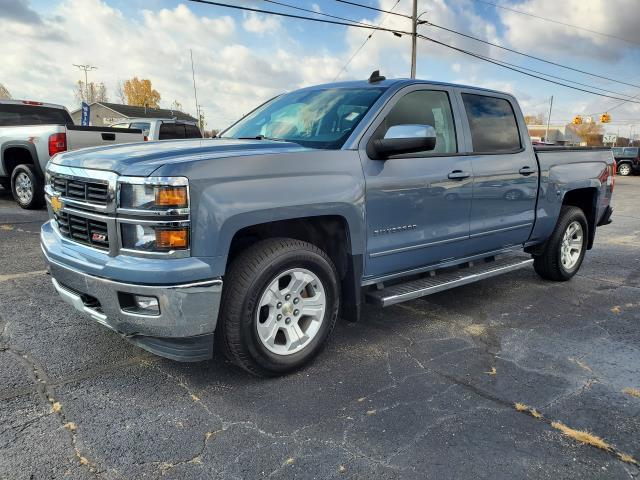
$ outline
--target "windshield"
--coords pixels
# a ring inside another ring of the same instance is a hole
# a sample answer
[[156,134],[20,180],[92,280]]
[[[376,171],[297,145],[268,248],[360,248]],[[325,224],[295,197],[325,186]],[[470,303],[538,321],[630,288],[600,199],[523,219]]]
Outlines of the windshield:
[[337,149],[341,147],[356,126],[385,89],[381,88],[331,88],[327,89],[297,91],[283,95],[258,108],[223,133],[222,138],[250,138],[284,140],[294,142],[307,147],[323,149]]

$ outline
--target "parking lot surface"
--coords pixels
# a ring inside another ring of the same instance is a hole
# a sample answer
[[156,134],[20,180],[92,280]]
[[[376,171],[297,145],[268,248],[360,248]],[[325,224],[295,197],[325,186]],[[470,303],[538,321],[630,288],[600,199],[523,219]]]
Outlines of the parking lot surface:
[[[601,228],[578,276],[566,283],[545,282],[529,268],[383,310],[365,307],[361,323],[338,322],[331,344],[313,364],[297,374],[270,380],[252,378],[218,357],[200,364],[181,364],[155,357],[133,346],[114,333],[79,314],[58,298],[45,271],[37,236],[46,211],[21,211],[0,188],[0,479],[81,478],[129,479],[134,478],[400,478],[405,479],[640,478],[640,470],[632,458],[640,460],[640,363],[640,177],[616,178],[613,224]],[[593,433],[607,443],[602,450],[572,439],[556,422]]]

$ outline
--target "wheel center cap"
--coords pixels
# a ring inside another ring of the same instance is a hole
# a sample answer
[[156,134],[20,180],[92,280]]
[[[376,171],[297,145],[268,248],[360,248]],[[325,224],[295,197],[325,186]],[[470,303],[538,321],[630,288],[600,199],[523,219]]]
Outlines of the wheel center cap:
[[285,315],[291,315],[293,312],[293,307],[291,303],[287,303],[283,305],[282,310]]

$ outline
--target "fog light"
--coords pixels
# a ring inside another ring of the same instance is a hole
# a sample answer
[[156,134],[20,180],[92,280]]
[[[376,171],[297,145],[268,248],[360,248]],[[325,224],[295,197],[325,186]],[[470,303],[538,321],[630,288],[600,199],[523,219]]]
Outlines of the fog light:
[[136,307],[140,310],[148,311],[152,314],[157,315],[160,313],[158,301],[156,297],[143,296],[139,295],[134,295],[134,299]]

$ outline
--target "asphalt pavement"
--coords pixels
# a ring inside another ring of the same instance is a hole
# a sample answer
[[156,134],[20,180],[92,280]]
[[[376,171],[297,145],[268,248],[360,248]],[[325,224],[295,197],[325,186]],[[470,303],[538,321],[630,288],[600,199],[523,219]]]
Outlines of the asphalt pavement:
[[[146,353],[63,303],[56,295],[41,256],[38,234],[47,212],[20,210],[0,188],[0,479],[20,479],[255,478],[550,479],[640,478],[640,429],[640,373],[640,176],[616,179],[613,224],[598,229],[594,249],[588,252],[580,274],[568,283],[548,283],[526,269],[382,310],[366,306],[361,323],[339,321],[330,345],[312,365],[297,374],[270,380],[252,378],[218,356],[207,363],[179,364]],[[605,442],[600,448],[575,440],[564,427],[591,432]]]

